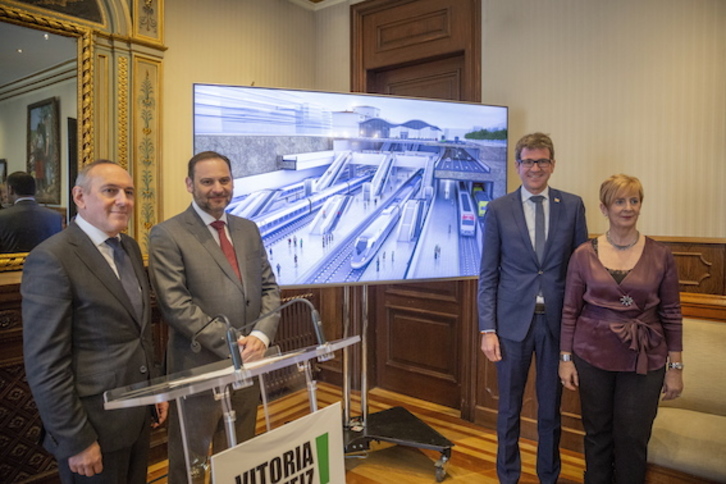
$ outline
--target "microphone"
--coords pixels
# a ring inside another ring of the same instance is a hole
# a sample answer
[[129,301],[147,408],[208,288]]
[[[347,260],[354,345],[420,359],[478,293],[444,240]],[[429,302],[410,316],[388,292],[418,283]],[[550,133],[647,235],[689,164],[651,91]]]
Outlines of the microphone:
[[274,314],[295,303],[304,303],[310,308],[311,314],[311,320],[318,345],[325,345],[326,341],[323,332],[322,322],[318,312],[310,301],[304,298],[294,298],[289,301],[264,314],[253,321],[244,325],[239,328],[234,328],[225,315],[217,315],[211,319],[194,334],[190,345],[193,352],[198,353],[201,349],[201,345],[196,339],[199,334],[208,326],[214,322],[221,319],[227,327],[226,337],[236,370],[241,367],[241,360],[238,365],[234,358],[241,359],[237,345],[237,339],[240,331],[254,326],[260,321]]
[[222,319],[225,323],[227,327],[226,336],[227,342],[234,367],[236,371],[241,369],[242,365],[242,361],[241,354],[237,342],[237,337],[238,333],[236,329],[232,326],[227,317],[223,315],[216,316]]

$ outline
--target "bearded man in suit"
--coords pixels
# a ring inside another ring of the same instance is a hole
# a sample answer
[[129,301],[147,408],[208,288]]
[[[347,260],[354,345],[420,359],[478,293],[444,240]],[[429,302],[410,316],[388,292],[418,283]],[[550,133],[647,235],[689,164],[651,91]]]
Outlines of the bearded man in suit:
[[21,287],[25,370],[44,428],[44,445],[58,460],[60,477],[63,483],[142,484],[146,482],[150,431],[152,412],[163,422],[168,404],[106,411],[103,406],[103,392],[148,380],[154,366],[150,316],[149,289],[138,244],[130,237],[120,232],[126,229],[133,210],[135,193],[131,176],[118,165],[105,159],[88,164],[81,172],[73,190],[73,199],[79,214],[67,229],[47,239],[30,252],[25,262]]
[[498,441],[497,472],[501,483],[517,483],[521,473],[521,460],[519,450],[520,416],[529,367],[535,353],[538,433],[537,473],[541,483],[550,484],[557,482],[561,467],[559,444],[561,431],[560,406],[562,389],[558,376],[560,327],[567,265],[573,251],[588,238],[584,205],[580,197],[549,187],[548,181],[555,168],[554,146],[550,137],[542,133],[532,133],[519,140],[515,149],[515,164],[523,185],[519,189],[489,203],[484,222],[483,245],[478,298],[481,348],[488,359],[496,364],[499,395],[497,426]]
[[[189,160],[186,188],[193,198],[191,205],[182,213],[152,228],[150,236],[150,274],[163,317],[170,327],[166,371],[173,373],[229,358],[230,352],[225,337],[228,328],[220,321],[214,321],[215,316],[224,314],[232,325],[245,335],[237,341],[244,361],[251,361],[262,357],[275,334],[279,320],[278,314],[263,319],[249,327],[256,319],[278,307],[280,302],[279,289],[257,226],[254,222],[227,214],[225,209],[232,199],[233,185],[230,159],[218,153],[207,151],[196,155]],[[220,402],[215,401],[211,391],[186,398],[183,412],[194,417],[185,420],[185,429],[190,449],[190,467],[194,480],[203,480],[211,443],[214,453],[226,448],[226,437]],[[236,435],[239,443],[254,436],[260,388],[253,386],[232,392],[231,403],[236,415]],[[178,409],[171,414],[169,440],[169,484],[188,482]],[[190,345],[193,337],[201,346],[200,352],[193,352]]]

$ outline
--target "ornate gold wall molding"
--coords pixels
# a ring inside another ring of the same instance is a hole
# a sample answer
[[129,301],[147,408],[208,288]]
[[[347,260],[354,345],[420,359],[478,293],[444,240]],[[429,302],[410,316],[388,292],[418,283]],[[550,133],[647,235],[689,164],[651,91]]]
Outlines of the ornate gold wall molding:
[[133,142],[133,161],[135,169],[133,175],[137,193],[136,198],[135,237],[139,243],[143,253],[147,253],[150,228],[159,221],[159,197],[160,189],[159,172],[161,152],[161,104],[160,100],[161,84],[161,60],[141,55],[134,55],[132,59],[132,71],[133,83],[132,94],[133,126],[132,130]]
[[133,18],[133,33],[135,38],[158,44],[163,43],[163,0],[135,0],[135,11],[139,13]]
[[92,33],[89,29],[85,29],[78,42],[78,56],[79,60],[78,65],[78,89],[79,109],[78,138],[80,146],[80,164],[84,165],[93,161],[94,155],[94,88],[93,37]]
[[0,272],[17,271],[22,269],[27,253],[13,253],[11,254],[0,254]]
[[125,168],[129,170],[129,142],[128,138],[129,130],[128,124],[129,118],[128,94],[129,84],[129,61],[127,57],[119,57],[118,62],[117,106],[118,118],[118,163]]

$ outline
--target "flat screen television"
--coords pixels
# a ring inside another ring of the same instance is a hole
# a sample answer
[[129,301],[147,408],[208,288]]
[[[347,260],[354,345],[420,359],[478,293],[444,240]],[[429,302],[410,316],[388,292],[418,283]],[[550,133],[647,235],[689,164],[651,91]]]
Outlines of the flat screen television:
[[235,192],[227,212],[256,221],[280,286],[335,285],[477,277],[482,246],[480,223],[489,201],[506,193],[508,108],[501,106],[350,93],[337,93],[222,85],[194,84],[193,95],[195,153],[212,149],[231,158]]

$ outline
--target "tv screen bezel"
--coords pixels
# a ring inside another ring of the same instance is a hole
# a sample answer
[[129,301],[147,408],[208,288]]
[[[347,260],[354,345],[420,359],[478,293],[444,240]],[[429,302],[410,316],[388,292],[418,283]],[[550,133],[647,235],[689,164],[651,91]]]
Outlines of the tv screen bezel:
[[[321,91],[222,84],[195,83],[192,90],[193,114],[193,133],[194,153],[208,149],[206,145],[203,150],[198,144],[198,122],[197,98],[199,87],[208,87],[233,90],[242,90],[246,92],[264,92],[270,94],[288,95],[293,94],[313,96],[340,96],[351,101],[364,100],[359,106],[373,105],[373,100],[380,100],[384,102],[403,102],[431,106],[468,106],[476,109],[489,108],[497,110],[503,110],[504,129],[508,132],[509,126],[509,110],[507,106],[459,101],[382,95],[378,94]],[[292,289],[309,287],[358,285],[387,284],[415,282],[444,281],[473,279],[478,277],[478,270],[472,274],[461,274],[446,276],[406,278],[369,279],[352,282],[341,281],[325,282],[299,282],[285,283],[279,275],[279,267],[276,273],[280,287]],[[504,177],[497,182],[496,196],[492,195],[488,199],[493,199],[506,193],[507,189],[508,139],[508,134],[503,143],[503,160],[498,161],[501,165],[500,169]],[[239,185],[245,185],[245,181],[260,174],[244,174],[239,178],[235,167],[241,166],[244,162],[239,156],[231,156],[222,149],[215,149],[221,153],[231,158],[233,162],[233,176],[235,176],[235,198],[240,197]],[[274,272],[277,263],[272,259],[270,262]],[[254,135],[246,134],[242,136],[271,136],[258,134]],[[268,254],[268,258],[274,259],[274,255]],[[481,232],[477,228],[477,236]],[[337,139],[346,139],[341,137]]]

